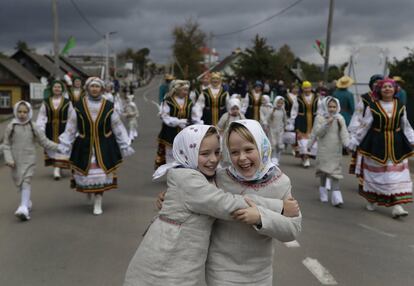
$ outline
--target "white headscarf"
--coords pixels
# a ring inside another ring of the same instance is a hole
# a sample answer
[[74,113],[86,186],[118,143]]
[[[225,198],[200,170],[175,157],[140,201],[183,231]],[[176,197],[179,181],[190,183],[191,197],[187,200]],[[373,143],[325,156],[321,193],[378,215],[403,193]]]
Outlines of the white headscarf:
[[175,94],[176,93],[178,89],[183,88],[190,88],[190,82],[186,80],[180,80],[176,79],[178,80],[173,80],[170,84],[170,91],[169,95],[171,96]]
[[261,106],[264,106],[273,107],[270,101],[270,97],[267,95],[263,95],[262,98],[263,102],[262,102]]
[[234,98],[230,98],[228,102],[228,103],[227,107],[229,112],[231,108],[235,106],[237,106],[240,110],[241,106],[241,103],[240,99],[239,99],[235,97]]
[[215,127],[211,125],[202,125],[198,124],[189,126],[180,131],[175,138],[173,144],[173,156],[175,160],[174,162],[160,166],[153,174],[153,180],[161,177],[166,174],[169,169],[179,166],[183,166],[185,168],[198,169],[198,159],[199,151],[201,143],[205,136],[208,130]]
[[89,77],[86,81],[84,86],[85,90],[88,90],[88,87],[93,84],[96,84],[102,87],[103,89],[105,86],[105,82],[101,79],[98,77]]
[[330,117],[331,115],[328,110],[328,105],[331,101],[335,101],[337,105],[337,110],[333,116],[334,117],[335,117],[339,114],[341,109],[339,100],[337,98],[330,96],[328,96],[322,99],[321,107],[322,111],[322,115],[325,117]]
[[229,159],[230,157],[228,142],[228,131],[232,125],[237,124],[243,125],[252,135],[254,139],[258,149],[261,161],[260,166],[256,172],[251,178],[247,178],[240,174],[234,166],[233,164],[228,168],[232,175],[236,177],[240,181],[254,181],[262,179],[272,168],[278,168],[271,162],[271,146],[270,142],[258,121],[254,120],[244,119],[246,120],[238,120],[231,123],[225,135],[226,145],[225,151]]
[[[30,121],[31,120],[33,115],[33,111],[30,103],[22,100],[23,101],[19,101],[14,105],[13,110],[14,117],[12,121],[12,124],[19,124],[23,125]],[[29,110],[28,116],[26,120],[24,121],[20,121],[17,116],[17,111],[20,104],[24,104]]]
[[285,100],[284,97],[280,96],[276,96],[273,102],[273,107],[276,108],[277,108],[277,103],[279,100],[283,100],[283,108],[285,104]]

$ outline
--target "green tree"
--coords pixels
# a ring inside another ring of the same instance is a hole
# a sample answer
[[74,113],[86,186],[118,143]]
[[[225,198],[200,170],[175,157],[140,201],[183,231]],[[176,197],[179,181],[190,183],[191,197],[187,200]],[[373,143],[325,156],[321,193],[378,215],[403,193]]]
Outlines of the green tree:
[[27,43],[27,42],[20,40],[18,40],[15,46],[15,50],[21,50],[30,51],[34,51],[34,49],[30,48]]
[[131,48],[127,48],[124,52],[121,53],[117,56],[122,60],[126,61],[128,60],[132,60],[134,64],[134,71],[138,73],[141,77],[144,77],[146,65],[148,61],[148,57],[150,53],[150,49],[146,48],[138,49],[140,50],[135,51]]
[[189,79],[194,79],[203,71],[202,67],[203,55],[200,49],[205,46],[206,34],[202,31],[198,22],[188,18],[183,26],[178,26],[173,29],[172,34],[174,39],[174,43],[172,47],[176,63],[175,69],[178,78]]
[[253,41],[253,47],[246,49],[237,65],[234,66],[235,72],[238,76],[244,76],[248,80],[253,81],[258,79],[263,80],[268,79],[272,79],[275,77],[277,60],[276,55],[273,48],[267,44],[266,38],[261,37],[258,35],[256,35]]

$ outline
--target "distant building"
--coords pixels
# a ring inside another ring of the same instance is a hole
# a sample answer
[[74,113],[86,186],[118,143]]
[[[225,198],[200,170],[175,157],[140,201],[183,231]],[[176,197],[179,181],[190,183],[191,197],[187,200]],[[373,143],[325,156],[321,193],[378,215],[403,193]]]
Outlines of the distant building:
[[[98,76],[100,77],[104,71],[104,67],[106,66],[106,57],[102,55],[96,54],[84,54],[82,55],[70,55],[68,58],[72,63],[77,65],[81,67],[82,69],[83,70],[91,76]],[[112,67],[112,71],[115,65],[115,61],[114,57],[109,57],[109,66]]]
[[235,72],[233,68],[240,60],[243,53],[240,49],[237,49],[232,52],[232,54],[228,56],[221,61],[212,66],[212,67],[199,76],[198,75],[198,79],[203,78],[204,74],[214,72],[219,72],[226,76],[235,76]]
[[16,60],[7,58],[0,58],[0,114],[9,114],[13,112],[13,108],[14,104],[21,100],[30,101],[30,84],[35,83],[40,84],[40,81],[32,74],[20,64]]
[[207,48],[209,47],[204,47],[200,49],[203,55],[203,60],[202,64],[204,65],[205,69],[207,69],[211,66],[216,65],[219,61],[219,55],[213,47],[213,49]]

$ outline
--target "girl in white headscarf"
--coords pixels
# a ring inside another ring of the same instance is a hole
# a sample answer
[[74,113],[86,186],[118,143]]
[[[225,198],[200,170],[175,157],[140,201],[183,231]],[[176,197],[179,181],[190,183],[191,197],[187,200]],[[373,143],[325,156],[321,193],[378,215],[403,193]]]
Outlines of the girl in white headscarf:
[[74,104],[76,112],[72,113],[68,121],[65,131],[59,138],[61,146],[65,148],[67,154],[70,155],[70,160],[73,173],[72,187],[77,191],[88,195],[89,202],[94,194],[94,202],[93,215],[99,215],[103,213],[102,206],[102,198],[105,191],[111,190],[117,188],[117,169],[121,163],[123,158],[134,153],[134,151],[130,146],[131,141],[123,124],[118,113],[114,111],[114,104],[103,97],[104,83],[100,78],[94,77],[90,77],[85,84],[86,96],[80,101]]
[[[279,210],[270,210],[252,204],[251,208],[260,213],[260,219],[253,227],[242,224],[246,210],[236,211],[233,216],[241,222],[216,220],[211,234],[210,245],[206,267],[206,275],[207,285],[212,286],[226,285],[231,286],[242,285],[271,286],[273,278],[273,238],[286,242],[294,240],[301,229],[301,217],[298,204],[291,196],[291,186],[289,178],[271,162],[271,145],[259,123],[255,120],[246,120],[232,122],[226,132],[224,139],[227,147],[224,151],[229,153],[232,164],[229,168],[217,171],[216,179],[218,187],[231,194],[243,194],[248,195],[252,194],[268,198],[283,200],[283,210],[281,205]],[[294,205],[294,212],[288,213],[288,204]]]
[[320,178],[320,185],[319,189],[320,199],[321,202],[328,202],[328,191],[326,187],[327,181],[329,178],[332,192],[331,199],[332,205],[339,207],[343,204],[343,200],[339,185],[339,180],[343,178],[342,171],[342,154],[343,146],[347,147],[349,143],[349,135],[345,121],[343,117],[340,113],[340,104],[337,98],[329,96],[323,99],[321,103],[321,113],[316,116],[311,135],[311,139],[308,144],[308,148],[311,148],[313,141],[317,140],[318,144],[318,148],[316,160],[316,176]]
[[287,125],[287,117],[285,109],[285,99],[281,96],[276,96],[275,100],[274,100],[272,113],[270,115],[268,120],[269,132],[269,137],[272,147],[272,160],[276,165],[280,165],[279,164],[281,153],[284,149],[285,146],[283,141],[283,137],[285,129]]
[[125,118],[127,122],[128,132],[129,137],[132,141],[138,137],[138,129],[137,131],[138,126],[138,122],[137,120],[139,116],[139,112],[137,107],[134,101],[134,96],[135,95],[131,94],[126,96],[128,97],[127,98],[126,103],[124,109],[123,115]]
[[227,112],[222,115],[217,125],[218,128],[221,133],[225,131],[231,122],[238,120],[245,119],[245,116],[240,112],[241,108],[241,101],[237,95],[232,95],[228,102],[227,107]]
[[[238,209],[247,208],[248,204],[243,196],[223,192],[216,187],[215,174],[220,157],[220,150],[219,135],[215,127],[208,125],[192,125],[182,130],[175,138],[173,144],[173,151],[174,161],[158,168],[152,177],[156,179],[167,173],[167,189],[162,207],[158,215],[150,226],[129,265],[126,275],[124,286],[137,285],[141,286],[168,285],[193,286],[198,285],[202,276],[210,239],[210,233],[215,217],[225,220],[232,220],[231,213]],[[245,223],[254,224],[259,218],[260,214],[246,210]],[[266,200],[253,195],[249,198],[271,205],[279,205],[278,201]]]
[[32,123],[32,107],[27,101],[18,101],[14,107],[14,119],[10,122],[6,128],[4,136],[3,145],[4,158],[6,163],[12,170],[12,177],[15,184],[21,193],[21,201],[19,207],[14,214],[22,220],[30,220],[30,212],[32,205],[30,198],[31,192],[31,179],[34,174],[36,159],[36,149],[35,142],[38,142],[44,149],[58,151],[58,145],[52,141],[47,139],[44,133],[40,131],[36,125]]
[[267,136],[268,135],[269,137],[269,123],[268,121],[271,114],[273,110],[273,106],[271,102],[270,97],[267,95],[263,95],[261,99],[261,103],[259,111],[260,113],[260,123],[264,130]]

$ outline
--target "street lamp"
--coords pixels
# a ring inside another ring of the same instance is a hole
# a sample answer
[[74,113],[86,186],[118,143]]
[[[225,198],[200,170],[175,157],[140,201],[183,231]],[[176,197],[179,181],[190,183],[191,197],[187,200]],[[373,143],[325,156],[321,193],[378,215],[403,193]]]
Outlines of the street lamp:
[[106,58],[105,75],[105,80],[109,80],[109,55],[110,51],[109,46],[109,39],[110,35],[116,34],[117,32],[115,31],[111,31],[113,32],[107,32],[105,35],[106,53]]

